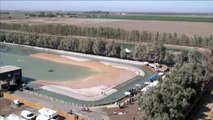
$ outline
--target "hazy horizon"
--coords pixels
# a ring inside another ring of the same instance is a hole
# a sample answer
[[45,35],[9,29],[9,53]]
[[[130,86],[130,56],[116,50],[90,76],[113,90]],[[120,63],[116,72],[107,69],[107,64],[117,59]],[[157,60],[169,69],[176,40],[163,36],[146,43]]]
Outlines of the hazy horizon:
[[37,11],[100,11],[119,12],[164,12],[185,13],[213,13],[213,1],[0,1],[1,2],[0,6],[1,10],[8,10]]

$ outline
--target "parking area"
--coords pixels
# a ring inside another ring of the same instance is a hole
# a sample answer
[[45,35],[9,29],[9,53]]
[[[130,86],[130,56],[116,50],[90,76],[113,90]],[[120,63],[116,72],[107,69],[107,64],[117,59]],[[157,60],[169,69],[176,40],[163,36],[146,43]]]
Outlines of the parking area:
[[1,98],[0,99],[0,114],[1,116],[5,116],[5,117],[9,115],[10,114],[15,114],[19,116],[21,115],[21,111],[26,110],[27,110],[35,114],[36,116],[38,113],[37,111],[39,110],[26,106],[27,105],[22,105],[19,107],[14,107],[12,104],[13,101],[7,99]]

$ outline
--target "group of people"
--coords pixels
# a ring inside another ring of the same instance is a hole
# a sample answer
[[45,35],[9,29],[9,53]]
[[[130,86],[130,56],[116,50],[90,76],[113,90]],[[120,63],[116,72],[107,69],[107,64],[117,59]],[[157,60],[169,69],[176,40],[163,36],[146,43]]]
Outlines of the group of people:
[[102,95],[106,95],[106,93],[102,91],[101,92]]
[[82,107],[81,110],[83,111],[90,112],[91,110],[87,107]]

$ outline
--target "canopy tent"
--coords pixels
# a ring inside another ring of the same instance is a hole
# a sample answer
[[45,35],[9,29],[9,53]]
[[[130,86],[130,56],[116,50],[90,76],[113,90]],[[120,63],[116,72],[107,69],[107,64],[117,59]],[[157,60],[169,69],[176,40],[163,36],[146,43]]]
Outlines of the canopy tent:
[[143,62],[144,65],[149,65],[149,62]]
[[132,51],[130,49],[126,48],[124,49],[126,53],[131,53]]
[[152,82],[144,82],[145,85],[148,85]]
[[156,81],[152,82],[148,85],[152,87],[157,85],[159,82],[160,81]]
[[161,76],[165,74],[163,72],[159,72],[158,75]]
[[166,76],[164,75],[163,74],[162,79],[165,79]]
[[141,92],[146,92],[148,87],[147,86],[142,89],[141,88]]
[[154,79],[155,79],[160,75],[157,74],[155,74],[151,76],[147,79],[150,81],[154,81]]
[[146,86],[142,89],[141,88],[141,92],[145,92],[151,87],[157,86],[159,82],[160,81],[153,81],[155,82],[151,82]]
[[130,95],[131,93],[127,91],[123,93],[126,95]]
[[155,63],[153,64],[157,67],[158,67],[162,66],[158,63]]

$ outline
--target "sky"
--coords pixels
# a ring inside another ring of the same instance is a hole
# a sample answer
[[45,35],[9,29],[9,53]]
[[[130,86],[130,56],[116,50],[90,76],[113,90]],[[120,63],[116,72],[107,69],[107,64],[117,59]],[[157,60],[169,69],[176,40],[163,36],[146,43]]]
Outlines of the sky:
[[86,1],[77,1],[73,0],[59,1],[54,0],[50,1],[46,0],[44,1],[34,0],[17,0],[13,1],[9,0],[10,1],[4,0],[0,0],[0,9],[3,10],[53,10],[74,11],[98,11],[98,10],[102,11],[106,11],[133,12],[196,12],[201,13],[208,12],[213,13],[213,1],[189,1],[191,0],[186,1],[182,1],[178,0],[179,1],[170,0],[172,1],[153,0],[147,1],[149,0],[137,1],[103,1],[99,0],[93,1],[88,0]]

